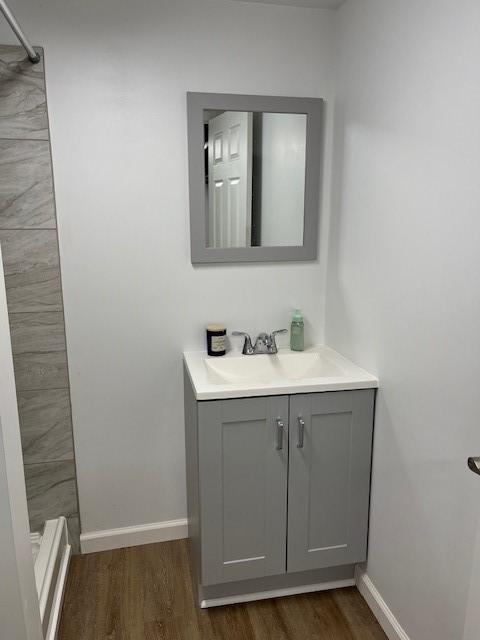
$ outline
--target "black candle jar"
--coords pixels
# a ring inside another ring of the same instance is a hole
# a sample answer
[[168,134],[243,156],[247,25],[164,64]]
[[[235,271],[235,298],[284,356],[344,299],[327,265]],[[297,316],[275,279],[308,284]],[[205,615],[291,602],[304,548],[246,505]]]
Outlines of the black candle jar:
[[207,351],[209,356],[224,356],[226,353],[226,327],[219,324],[212,324],[207,326],[206,333],[207,331]]

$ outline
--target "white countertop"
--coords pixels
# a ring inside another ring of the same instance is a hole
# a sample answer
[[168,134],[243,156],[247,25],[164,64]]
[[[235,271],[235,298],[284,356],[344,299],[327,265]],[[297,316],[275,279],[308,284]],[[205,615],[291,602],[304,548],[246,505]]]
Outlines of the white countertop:
[[327,346],[322,345],[299,352],[293,352],[288,349],[279,349],[278,355],[259,355],[245,356],[238,352],[232,352],[220,357],[209,357],[205,351],[184,352],[183,357],[197,400],[206,400],[275,395],[374,388],[378,387],[378,379]]

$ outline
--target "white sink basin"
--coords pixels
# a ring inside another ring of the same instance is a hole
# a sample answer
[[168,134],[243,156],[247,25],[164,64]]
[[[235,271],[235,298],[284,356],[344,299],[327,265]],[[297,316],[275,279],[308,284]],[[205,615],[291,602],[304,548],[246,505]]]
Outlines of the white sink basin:
[[183,357],[198,400],[284,394],[319,391],[368,388],[379,386],[376,378],[326,346],[320,346],[303,352],[293,352],[287,349],[281,350],[275,355],[263,355],[246,356],[236,353],[221,357],[209,357],[203,352],[186,352]]
[[276,355],[263,355],[205,359],[205,365],[210,376],[212,383],[251,383],[255,382],[268,383],[281,379],[297,380],[309,378],[331,377],[343,375],[341,369],[318,353],[305,352],[301,353],[290,352],[286,353],[281,352]]

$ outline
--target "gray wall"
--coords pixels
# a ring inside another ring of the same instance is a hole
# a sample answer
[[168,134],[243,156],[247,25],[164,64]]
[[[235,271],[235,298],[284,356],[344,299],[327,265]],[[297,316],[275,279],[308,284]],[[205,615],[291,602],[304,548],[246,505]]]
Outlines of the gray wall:
[[[323,342],[323,298],[328,214],[332,100],[333,11],[218,0],[140,0],[134,4],[108,0],[47,0],[15,0],[16,15],[33,42],[45,46],[46,74],[58,220],[82,531],[88,532],[179,519],[186,515],[182,369],[181,350],[204,348],[205,324],[221,320],[230,330],[240,328],[254,333],[287,325],[294,306],[302,307],[307,320],[306,338],[313,343]],[[186,90],[319,97],[326,98],[325,155],[321,244],[318,262],[193,267],[190,262],[188,214],[188,178],[185,94]],[[10,29],[0,19],[0,41],[16,44]],[[215,73],[208,72],[214,59]]]
[[329,255],[326,342],[380,377],[376,409],[368,567],[367,574],[409,637],[418,640],[462,639],[480,501],[478,479],[467,469],[466,458],[480,448],[478,388],[480,376],[480,270],[479,266],[480,210],[480,126],[479,39],[480,7],[478,0],[349,0],[338,12],[334,177]]
[[0,45],[0,242],[2,247],[20,423],[31,531],[40,531],[45,520],[62,515],[67,517],[75,548],[78,544],[79,520],[70,403],[70,398],[58,245],[43,61],[32,66],[21,47]]

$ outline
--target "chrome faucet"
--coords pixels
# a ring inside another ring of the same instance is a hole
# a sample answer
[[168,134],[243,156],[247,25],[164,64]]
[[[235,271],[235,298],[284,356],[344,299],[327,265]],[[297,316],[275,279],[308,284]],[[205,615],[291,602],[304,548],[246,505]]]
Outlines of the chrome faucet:
[[276,336],[279,334],[283,334],[287,333],[287,329],[273,331],[270,335],[263,332],[259,334],[253,347],[251,338],[248,333],[233,330],[232,335],[237,336],[244,336],[244,343],[242,351],[243,355],[272,354],[276,354],[278,350],[276,343]]

